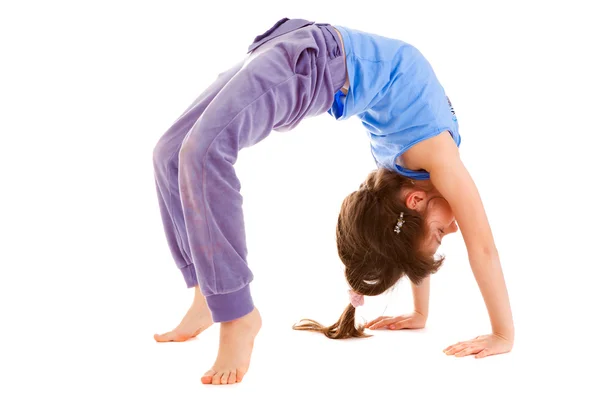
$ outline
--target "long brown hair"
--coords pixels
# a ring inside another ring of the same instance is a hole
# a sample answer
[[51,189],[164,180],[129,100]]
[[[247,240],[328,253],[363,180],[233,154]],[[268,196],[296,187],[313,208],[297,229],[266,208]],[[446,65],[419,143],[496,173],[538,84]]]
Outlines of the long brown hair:
[[[381,168],[371,172],[359,189],[346,197],[342,203],[336,228],[336,238],[339,257],[345,266],[345,277],[352,290],[365,296],[376,296],[385,292],[396,284],[403,276],[407,276],[412,282],[418,285],[424,278],[437,271],[443,262],[443,258],[435,259],[433,255],[427,254],[420,250],[420,244],[427,234],[424,224],[424,216],[406,206],[402,201],[401,192],[405,189],[417,186],[421,190],[428,190],[432,187],[415,182],[391,170]],[[340,339],[366,337],[371,336],[364,333],[364,326],[355,327],[355,307],[349,303],[337,322],[330,326],[325,326],[311,319],[305,319],[294,325],[292,329],[321,332],[330,339]],[[401,211],[404,221],[400,234],[395,234],[394,228]]]

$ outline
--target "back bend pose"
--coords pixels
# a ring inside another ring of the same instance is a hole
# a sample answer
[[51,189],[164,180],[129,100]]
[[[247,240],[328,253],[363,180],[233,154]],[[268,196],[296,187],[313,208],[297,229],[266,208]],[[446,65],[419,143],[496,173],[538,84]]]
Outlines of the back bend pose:
[[[426,58],[409,43],[343,27],[284,18],[263,34],[256,37],[243,61],[219,75],[159,140],[152,154],[160,211],[170,251],[189,288],[195,288],[195,301],[175,330],[154,337],[158,342],[183,341],[195,336],[215,322],[220,323],[220,344],[216,361],[200,380],[206,384],[231,384],[241,381],[249,366],[254,340],[261,327],[261,317],[254,305],[249,286],[254,277],[248,267],[240,183],[233,168],[240,150],[260,142],[273,131],[290,131],[305,118],[327,112],[339,121],[356,115],[366,129],[377,169],[371,172],[362,185],[343,200],[337,226],[337,251],[344,265],[351,301],[338,322],[328,327],[311,320],[301,321],[294,329],[319,331],[331,338],[365,337],[364,329],[423,328],[428,314],[429,277],[444,261],[434,257],[443,237],[460,229],[468,251],[469,261],[489,313],[492,333],[447,347],[446,354],[460,356],[474,354],[479,357],[511,351],[514,334],[511,310],[498,255],[484,208],[476,187],[459,156],[460,137],[457,120],[449,100]],[[405,275],[412,281],[415,312],[407,316],[379,318],[363,326],[355,326],[355,308],[362,304],[364,296],[376,296],[390,289]]]

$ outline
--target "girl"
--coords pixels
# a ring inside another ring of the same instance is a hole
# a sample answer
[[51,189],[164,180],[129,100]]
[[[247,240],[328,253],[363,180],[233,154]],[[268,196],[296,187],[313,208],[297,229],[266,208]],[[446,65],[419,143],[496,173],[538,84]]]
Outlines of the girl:
[[370,174],[359,190],[350,194],[343,202],[337,226],[337,244],[351,291],[351,302],[335,325],[326,327],[308,319],[294,328],[320,331],[332,338],[364,337],[364,327],[355,328],[354,313],[365,295],[374,296],[387,291],[405,274],[414,284],[415,314],[398,318],[380,318],[366,325],[370,329],[422,327],[426,321],[429,285],[428,276],[439,268],[442,261],[433,257],[443,237],[461,228],[473,270],[490,315],[492,333],[446,348],[447,354],[483,356],[511,351],[513,340],[512,316],[497,251],[478,192],[459,156],[460,135],[452,107],[427,60],[411,44],[342,27],[285,17],[251,43],[246,59],[220,75],[157,142],[153,156],[160,211],[169,247],[188,287],[195,287],[195,301],[175,330],[154,337],[159,342],[188,340],[215,322],[221,323],[219,351],[215,362],[202,378],[202,383],[231,384],[241,381],[249,366],[254,339],[261,327],[261,317],[254,305],[248,285],[254,277],[248,267],[240,185],[234,167],[239,150],[262,141],[272,131],[290,131],[305,118],[326,112],[340,120],[357,115],[370,136],[372,153],[378,169]]

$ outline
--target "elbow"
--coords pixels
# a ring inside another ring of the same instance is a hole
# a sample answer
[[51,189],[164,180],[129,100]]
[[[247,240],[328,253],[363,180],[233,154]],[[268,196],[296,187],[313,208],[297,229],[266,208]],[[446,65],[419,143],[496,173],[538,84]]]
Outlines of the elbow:
[[496,246],[492,244],[492,245],[479,246],[469,251],[468,252],[469,259],[474,260],[494,260],[499,258],[499,254]]

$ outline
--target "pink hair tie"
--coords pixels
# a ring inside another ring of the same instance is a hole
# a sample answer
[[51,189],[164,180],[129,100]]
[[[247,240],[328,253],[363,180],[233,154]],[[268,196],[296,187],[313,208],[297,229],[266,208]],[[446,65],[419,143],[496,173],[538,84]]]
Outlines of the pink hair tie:
[[349,290],[351,304],[356,308],[360,306],[364,305],[364,296],[353,291],[354,290]]

